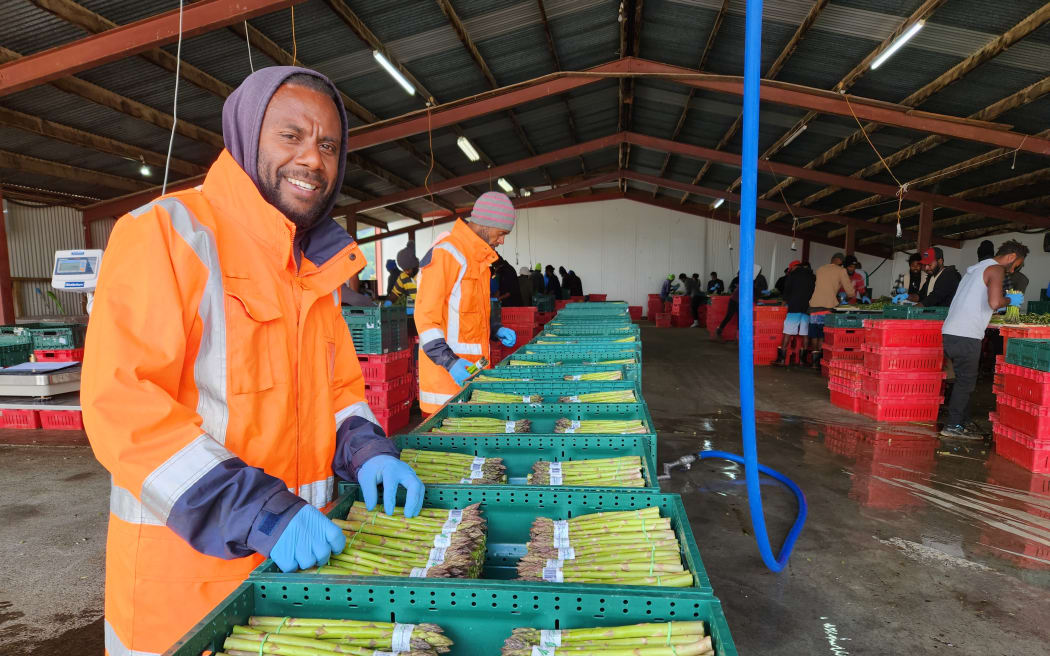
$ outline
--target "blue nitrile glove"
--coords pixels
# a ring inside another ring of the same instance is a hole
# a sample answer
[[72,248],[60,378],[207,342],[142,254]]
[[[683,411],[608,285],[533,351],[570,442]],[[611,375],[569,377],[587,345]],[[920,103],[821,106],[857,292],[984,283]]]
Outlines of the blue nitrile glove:
[[1024,296],[1023,293],[1012,293],[1010,294],[1006,294],[1006,298],[1009,299],[1010,305],[1020,307],[1024,300]]
[[394,511],[398,487],[403,486],[406,490],[406,500],[404,506],[405,517],[411,518],[419,514],[422,506],[425,487],[411,467],[406,463],[390,455],[379,455],[371,458],[362,465],[357,474],[358,483],[361,487],[366,507],[370,511],[376,506],[378,495],[378,484],[383,483],[383,496],[384,510],[387,515],[392,515]]
[[392,306],[392,301],[388,300],[386,300],[383,305],[385,306],[383,307],[388,307]]
[[861,298],[860,302],[863,304],[870,304],[871,300],[869,296],[866,295]]
[[332,553],[340,553],[346,545],[346,539],[341,529],[313,506],[305,505],[297,512],[276,541],[269,555],[282,572],[289,572],[309,568],[327,563]]
[[467,379],[471,376],[467,369],[473,363],[461,358],[456,362],[454,363],[449,372],[456,384],[462,387]]
[[515,345],[516,341],[516,333],[511,329],[504,327],[502,327],[497,330],[496,336],[503,345],[507,347],[511,347]]
[[838,301],[841,303],[845,303],[847,299],[847,296],[845,292],[839,292],[837,295]]
[[893,297],[892,302],[894,304],[900,304],[908,298],[908,293],[902,293]]

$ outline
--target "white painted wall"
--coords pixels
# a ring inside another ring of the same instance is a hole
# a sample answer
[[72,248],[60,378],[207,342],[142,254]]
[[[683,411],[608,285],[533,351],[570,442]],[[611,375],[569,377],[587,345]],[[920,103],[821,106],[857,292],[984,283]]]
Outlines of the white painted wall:
[[[499,251],[516,269],[540,262],[575,271],[582,279],[585,293],[607,293],[610,300],[624,300],[633,305],[645,306],[648,293],[657,293],[668,273],[700,273],[703,281],[715,270],[727,284],[736,273],[739,243],[739,226],[625,200],[597,202],[524,209],[519,212],[517,226]],[[771,286],[788,263],[800,255],[790,250],[791,238],[759,231],[756,238],[756,257]],[[450,223],[435,229],[422,229],[417,232],[416,254],[421,258],[432,245],[436,235],[450,229]],[[384,240],[384,256],[392,257],[408,240],[404,234]],[[391,224],[392,229],[409,226],[414,222],[407,221]],[[769,271],[775,263],[776,272]]]
[[[1043,251],[1044,233],[1028,234],[1013,232],[986,237],[994,244],[996,251],[1003,242],[1012,239],[1016,240],[1029,247],[1030,251],[1027,257],[1022,271],[1029,279],[1029,285],[1025,294],[1025,301],[1040,300],[1040,290],[1046,289],[1050,280],[1050,254]],[[960,272],[964,274],[967,267],[977,263],[977,248],[984,238],[965,241],[960,251],[960,261],[964,266],[959,266]]]

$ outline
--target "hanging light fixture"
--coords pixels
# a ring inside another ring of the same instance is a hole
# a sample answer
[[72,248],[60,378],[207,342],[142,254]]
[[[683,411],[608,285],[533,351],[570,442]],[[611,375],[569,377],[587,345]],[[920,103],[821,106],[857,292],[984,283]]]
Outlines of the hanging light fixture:
[[464,154],[465,154],[469,161],[476,162],[480,160],[480,155],[466,136],[460,136],[457,140],[457,145]]
[[147,178],[152,176],[152,171],[150,167],[146,164],[143,157],[140,157],[140,161],[141,165],[139,170],[140,175]]
[[870,67],[873,71],[879,67],[901,48],[923,28],[925,21],[918,21],[891,43],[887,49],[873,61]]
[[373,55],[375,59],[386,72],[410,95],[415,95],[415,89],[411,83],[394,67],[380,51],[374,50]]
[[507,193],[513,193],[514,189],[513,185],[504,178],[500,177],[497,181],[497,184]]
[[724,204],[725,200],[726,199],[720,198],[714,201],[711,206],[712,209],[717,209]]

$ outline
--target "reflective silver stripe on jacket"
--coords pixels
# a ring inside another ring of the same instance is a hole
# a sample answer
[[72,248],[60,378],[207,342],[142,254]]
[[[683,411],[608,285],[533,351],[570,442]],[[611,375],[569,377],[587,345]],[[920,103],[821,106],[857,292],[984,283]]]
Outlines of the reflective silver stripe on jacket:
[[374,424],[378,424],[377,419],[365,401],[360,401],[354,403],[339,411],[335,415],[335,421],[337,430],[342,423],[351,417],[355,416],[364,418]]
[[446,251],[456,260],[460,267],[459,273],[449,295],[447,319],[448,321],[446,342],[457,355],[482,355],[482,344],[460,342],[460,310],[462,298],[462,281],[467,270],[467,260],[452,243],[445,241],[434,246],[435,249],[441,249]]
[[164,526],[164,522],[155,517],[130,491],[115,484],[111,479],[110,513],[125,522],[137,524]]
[[300,487],[296,494],[315,507],[319,508],[325,505],[334,498],[335,482],[334,476],[330,476],[325,479],[306,484]]
[[108,656],[161,656],[156,652],[149,652],[131,649],[125,646],[116,633],[109,621],[105,619],[104,624],[104,646]]
[[224,446],[228,424],[226,324],[224,290],[216,240],[211,230],[199,222],[182,202],[173,198],[161,198],[130,213],[137,218],[156,206],[163,208],[169,217],[173,228],[201,261],[208,273],[198,308],[202,329],[200,344],[194,364],[194,379],[198,393],[197,412],[202,419],[203,434],[181,449],[146,477],[140,495],[142,502],[157,519],[166,522],[172,508],[180,496],[216,465],[234,456]]
[[454,395],[452,394],[444,394],[424,391],[420,390],[420,402],[435,405],[443,405],[449,401]]

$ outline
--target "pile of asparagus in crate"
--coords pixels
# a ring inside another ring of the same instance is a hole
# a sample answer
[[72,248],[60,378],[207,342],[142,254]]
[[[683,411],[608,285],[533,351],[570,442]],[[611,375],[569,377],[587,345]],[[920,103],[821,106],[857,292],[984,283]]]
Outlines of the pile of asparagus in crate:
[[443,578],[479,578],[486,552],[487,523],[480,511],[480,504],[474,504],[462,509],[423,508],[417,517],[405,518],[403,508],[396,508],[394,515],[389,516],[378,510],[368,511],[363,503],[355,502],[349,511],[346,520],[333,520],[343,531],[348,539],[342,553],[333,554],[328,564],[312,570],[322,574],[397,576]]
[[519,579],[535,581],[676,587],[690,587],[693,583],[693,576],[682,563],[681,546],[668,518],[661,517],[658,508],[652,507],[638,510],[594,513],[565,520],[554,520],[543,517],[537,518],[532,525],[526,554],[517,564]]
[[617,656],[713,656],[714,652],[711,638],[707,633],[703,622],[693,621],[681,621],[666,623],[648,623],[622,626],[549,630],[526,628],[514,629],[511,636],[505,640],[500,656],[589,656],[594,655]]
[[556,462],[540,461],[533,465],[532,473],[528,475],[528,485],[554,486],[568,485],[572,486],[613,487],[645,487],[641,458],[637,456],[627,456],[614,458],[573,460]]
[[[556,399],[558,403],[637,403],[637,398],[633,390],[615,390],[606,392],[594,392],[572,395],[559,395]],[[469,403],[483,404],[524,403],[541,403],[545,401],[543,396],[536,394],[525,394],[497,392],[481,389],[472,391]],[[547,398],[546,402],[554,402],[555,397]]]
[[507,483],[506,469],[501,458],[485,458],[461,453],[402,449],[400,459],[412,466],[417,475],[424,484],[459,484],[490,485]]
[[261,656],[267,654],[293,656],[328,656],[333,653],[360,656],[380,656],[384,654],[401,653],[411,656],[432,656],[448,653],[453,643],[437,624],[403,624],[363,620],[252,616],[248,618],[247,625],[234,626],[231,635],[224,641],[224,651],[214,656]]

